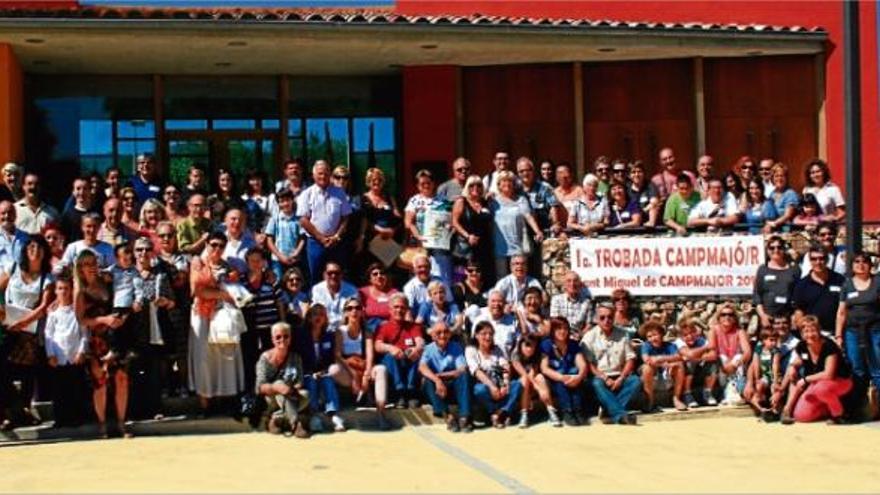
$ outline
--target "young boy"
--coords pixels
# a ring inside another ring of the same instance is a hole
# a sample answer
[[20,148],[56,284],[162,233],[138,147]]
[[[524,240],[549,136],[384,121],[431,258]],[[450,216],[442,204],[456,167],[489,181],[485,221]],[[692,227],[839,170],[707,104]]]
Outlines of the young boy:
[[[139,312],[141,308],[138,302],[142,299],[141,291],[136,286],[135,281],[138,277],[138,272],[134,265],[133,245],[129,242],[124,242],[114,246],[114,254],[117,262],[108,268],[108,274],[112,280],[113,294],[113,313],[123,318],[134,312]],[[131,336],[125,334],[130,328],[127,321],[123,326],[108,333],[109,352],[100,358],[108,363],[116,357],[125,357],[124,341]]]
[[281,279],[283,273],[297,264],[305,244],[305,240],[301,233],[301,229],[294,211],[294,195],[289,189],[285,189],[275,195],[279,206],[279,211],[271,216],[264,232],[267,236],[267,246],[272,255],[272,261],[271,265],[277,280]]
[[81,327],[75,313],[73,302],[73,288],[71,279],[67,277],[60,277],[56,280],[54,289],[56,298],[55,307],[48,313],[45,329],[45,348],[54,384],[52,388],[56,427],[67,426],[79,426],[83,420],[83,405],[85,401],[84,365],[88,339],[85,328]]
[[643,364],[641,368],[641,377],[644,391],[647,399],[644,411],[649,412],[656,412],[660,410],[655,401],[655,385],[658,380],[668,389],[671,382],[673,390],[672,402],[676,410],[683,411],[688,408],[681,398],[685,382],[685,375],[682,357],[674,343],[662,341],[666,329],[656,321],[648,321],[642,325],[639,333],[645,337],[640,352]]
[[685,376],[683,400],[689,408],[698,407],[692,391],[695,382],[702,382],[703,389],[702,398],[705,405],[716,406],[717,402],[712,393],[717,380],[717,353],[709,344],[708,340],[698,329],[696,322],[693,318],[684,318],[679,321],[679,338],[675,342],[679,353],[683,360]]
[[778,419],[778,413],[771,407],[765,407],[770,395],[778,389],[782,381],[781,364],[781,353],[778,347],[778,335],[770,328],[761,329],[759,336],[760,342],[756,345],[754,356],[748,369],[746,386],[743,394],[755,411],[760,414],[764,421],[768,422]]

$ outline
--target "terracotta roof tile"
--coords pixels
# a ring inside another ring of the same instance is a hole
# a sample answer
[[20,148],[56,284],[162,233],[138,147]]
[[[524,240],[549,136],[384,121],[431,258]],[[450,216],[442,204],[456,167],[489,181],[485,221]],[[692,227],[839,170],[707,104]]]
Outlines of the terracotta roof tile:
[[255,22],[326,23],[361,25],[386,25],[390,24],[480,26],[509,26],[576,29],[631,29],[648,31],[677,30],[704,32],[787,33],[826,33],[823,27],[787,26],[773,26],[758,24],[725,24],[698,22],[663,22],[575,19],[543,17],[539,18],[512,16],[488,16],[477,13],[465,16],[455,15],[405,15],[394,12],[393,8],[370,8],[366,9],[344,8],[304,8],[290,9],[268,8],[157,8],[108,6],[104,7],[43,8],[0,8],[0,18],[122,19],[175,20]]

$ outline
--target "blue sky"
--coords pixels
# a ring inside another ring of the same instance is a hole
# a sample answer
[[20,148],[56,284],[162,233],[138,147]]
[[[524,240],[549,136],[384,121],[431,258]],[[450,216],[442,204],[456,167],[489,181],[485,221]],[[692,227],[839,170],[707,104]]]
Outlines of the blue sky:
[[354,7],[377,6],[394,6],[394,0],[80,0],[80,4],[97,5],[113,5],[136,6],[165,7],[177,6],[194,7]]

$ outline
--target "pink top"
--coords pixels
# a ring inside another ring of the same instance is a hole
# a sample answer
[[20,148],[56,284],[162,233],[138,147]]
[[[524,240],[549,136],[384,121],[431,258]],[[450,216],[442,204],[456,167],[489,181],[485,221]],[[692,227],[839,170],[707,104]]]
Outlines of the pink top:
[[734,327],[732,331],[726,332],[724,330],[720,325],[716,325],[713,330],[715,337],[718,354],[727,358],[732,358],[738,354],[742,354],[742,349],[740,349],[739,331],[739,327]]
[[[381,293],[369,285],[359,289],[362,301],[364,301],[364,317],[368,319],[373,318],[378,318],[384,320],[390,319],[390,307],[389,305],[391,296],[399,291],[395,288],[391,288],[386,293]],[[376,297],[372,297],[375,292]]]

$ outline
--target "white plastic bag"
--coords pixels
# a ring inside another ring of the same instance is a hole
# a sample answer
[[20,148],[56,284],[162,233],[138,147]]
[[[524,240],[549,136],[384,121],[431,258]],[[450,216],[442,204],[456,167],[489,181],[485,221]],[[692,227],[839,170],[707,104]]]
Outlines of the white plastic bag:
[[240,335],[247,330],[243,313],[233,305],[223,302],[219,306],[210,320],[208,342],[212,344],[240,344]]

